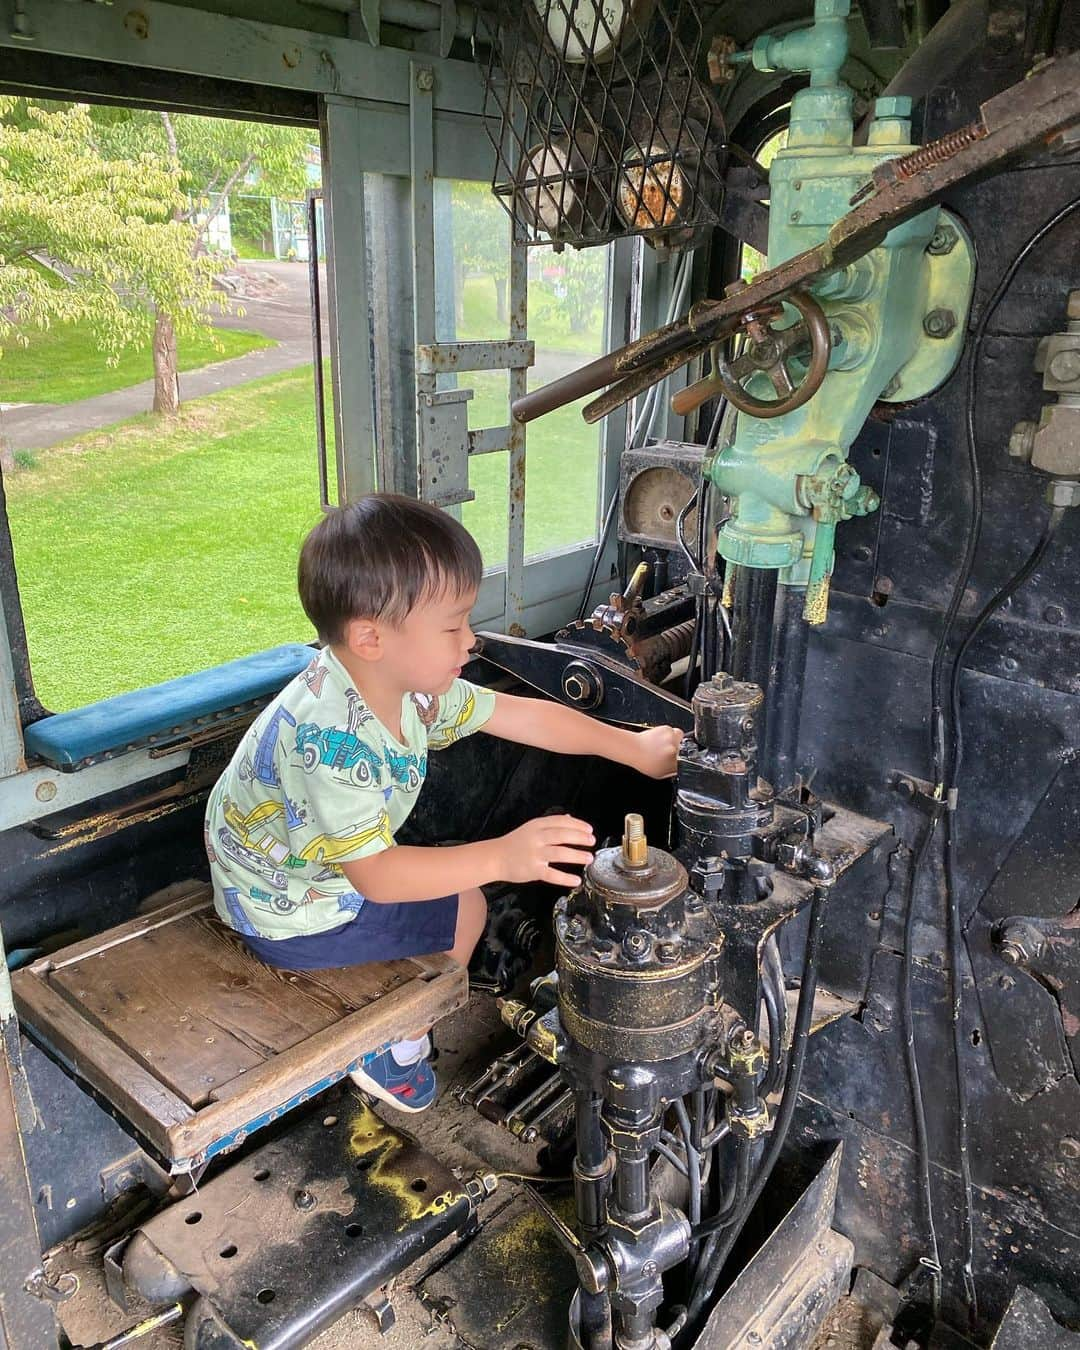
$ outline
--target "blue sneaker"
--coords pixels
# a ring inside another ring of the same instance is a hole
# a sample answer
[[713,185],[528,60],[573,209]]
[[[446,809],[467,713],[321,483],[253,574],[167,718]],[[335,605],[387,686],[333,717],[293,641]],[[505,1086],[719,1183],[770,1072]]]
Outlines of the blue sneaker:
[[437,1086],[435,1074],[426,1060],[422,1058],[407,1066],[398,1064],[389,1048],[365,1057],[358,1068],[351,1072],[350,1077],[363,1091],[394,1108],[412,1113],[418,1113],[430,1107],[436,1096]]

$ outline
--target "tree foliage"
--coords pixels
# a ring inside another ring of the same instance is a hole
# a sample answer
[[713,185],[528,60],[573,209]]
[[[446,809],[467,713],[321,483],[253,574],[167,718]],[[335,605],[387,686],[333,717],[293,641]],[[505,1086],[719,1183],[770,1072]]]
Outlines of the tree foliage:
[[182,217],[185,199],[178,169],[148,148],[110,153],[103,145],[89,110],[82,106],[48,106],[0,96],[0,352],[14,341],[25,342],[27,330],[63,321],[87,323],[102,350],[113,360],[124,347],[149,342],[156,309],[171,313],[179,334],[203,329],[208,312],[225,304],[213,285],[214,263],[194,256],[195,227]]
[[173,413],[179,405],[176,359],[176,338],[206,334],[214,311],[227,309],[227,298],[212,283],[223,263],[205,256],[206,229],[235,190],[285,196],[302,194],[309,133],[295,128],[162,112],[52,104],[0,96],[0,352],[13,341],[26,341],[27,331],[67,320],[86,323],[106,357],[114,360],[125,347],[152,343],[155,367],[155,410]]

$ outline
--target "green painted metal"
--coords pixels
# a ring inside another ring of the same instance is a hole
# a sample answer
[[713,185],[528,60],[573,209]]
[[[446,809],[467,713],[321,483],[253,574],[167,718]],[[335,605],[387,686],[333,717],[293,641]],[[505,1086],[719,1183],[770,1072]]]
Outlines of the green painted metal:
[[[868,257],[824,279],[812,288],[828,319],[834,345],[822,387],[801,409],[767,421],[740,413],[732,443],[712,458],[706,470],[720,491],[732,499],[733,517],[719,534],[720,555],[735,565],[778,569],[781,584],[807,587],[805,617],[812,623],[824,622],[837,524],[876,509],[879,502],[847,462],[848,451],[877,398],[918,398],[942,383],[954,368],[962,347],[974,276],[972,246],[960,224],[935,207],[894,229]],[[810,73],[810,85],[794,95],[787,147],[776,154],[770,173],[769,265],[775,265],[821,242],[881,161],[911,151],[910,98],[879,98],[866,146],[853,145],[852,94],[838,79],[847,53],[848,0],[817,0],[813,25],[778,37],[765,34],[737,57],[764,71],[783,69]],[[747,384],[750,393],[772,397],[768,378],[761,373]],[[790,306],[780,324],[798,319]]]

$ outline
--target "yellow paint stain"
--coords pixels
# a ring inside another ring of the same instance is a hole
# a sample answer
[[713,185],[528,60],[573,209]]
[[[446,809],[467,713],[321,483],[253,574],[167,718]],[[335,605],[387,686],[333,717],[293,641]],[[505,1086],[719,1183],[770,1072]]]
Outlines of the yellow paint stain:
[[349,1140],[350,1151],[357,1157],[369,1156],[377,1151],[379,1156],[365,1172],[365,1179],[396,1197],[404,1213],[404,1219],[398,1231],[425,1216],[440,1214],[449,1209],[459,1197],[460,1193],[450,1189],[427,1201],[424,1193],[413,1190],[410,1179],[393,1165],[397,1155],[404,1149],[404,1141],[394,1132],[365,1104],[361,1104]]

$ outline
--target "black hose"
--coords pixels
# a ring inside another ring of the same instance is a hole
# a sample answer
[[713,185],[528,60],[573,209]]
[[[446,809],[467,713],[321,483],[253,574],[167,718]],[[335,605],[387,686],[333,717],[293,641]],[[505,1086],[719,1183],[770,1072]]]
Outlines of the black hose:
[[829,887],[817,886],[811,905],[804,961],[802,985],[798,1003],[786,1082],[766,1152],[738,1212],[729,1219],[714,1218],[705,1221],[692,1231],[692,1237],[700,1238],[722,1227],[726,1230],[722,1241],[711,1254],[688,1306],[688,1319],[695,1319],[711,1298],[723,1268],[778,1159],[794,1116],[809,1039],[817,980],[817,961],[825,919]]
[[616,486],[609,499],[600,534],[592,560],[589,574],[583,593],[577,616],[578,621],[584,620],[587,611],[592,590],[595,584],[600,563],[614,517],[616,507],[619,497],[619,490]]
[[[983,513],[981,472],[977,455],[975,419],[977,377],[983,345],[990,320],[1022,265],[1048,234],[1080,207],[1079,197],[1058,210],[1025,242],[997,284],[977,325],[968,371],[965,429],[972,498],[971,515],[964,555],[934,652],[931,670],[931,753],[936,794],[945,808],[955,783],[956,761],[955,749],[950,757],[946,745],[943,673],[945,658],[964,594],[970,580],[981,533]],[[907,991],[902,1007],[905,1042],[911,1048],[908,1056],[924,1195],[931,1235],[931,1259],[926,1263],[939,1274],[935,1282],[935,1315],[940,1287],[940,1265],[936,1250],[928,1145],[914,1043],[913,1012],[911,1002],[913,912],[919,880],[937,824],[936,815],[928,828],[913,867],[908,896],[902,982]],[[974,1221],[973,1216],[973,1191],[967,1147],[967,1089],[958,1055],[955,1064],[958,1104],[957,1127],[964,1200],[963,1220],[965,1253],[963,1270],[970,1320],[974,1322],[977,1312],[973,1274]],[[945,881],[948,922],[947,939],[954,1031],[962,1020],[963,986],[959,970],[959,903],[947,867]],[[954,685],[959,680],[957,665],[967,647],[965,642],[956,654],[949,683],[953,744],[956,739]],[[920,1115],[923,1119],[923,1132],[919,1130]]]
[[[950,680],[951,754],[950,786],[958,784],[963,754],[963,738],[961,718],[961,676],[969,647],[986,623],[1027,581],[1039,567],[1065,514],[1065,508],[1053,507],[1038,542],[1026,561],[990,599],[979,613],[956,653]],[[953,1050],[956,1061],[958,1082],[964,1082],[960,1067],[963,1044],[962,1003],[955,991],[962,988],[962,971],[960,967],[962,929],[956,873],[957,836],[954,811],[946,809],[943,820],[945,881],[946,885],[950,982],[954,993],[951,1003]],[[962,1270],[972,1325],[978,1321],[978,1302],[974,1279],[974,1206],[968,1142],[967,1102],[961,1088],[957,1126],[962,1180],[965,1196],[965,1225]]]

